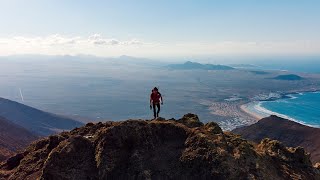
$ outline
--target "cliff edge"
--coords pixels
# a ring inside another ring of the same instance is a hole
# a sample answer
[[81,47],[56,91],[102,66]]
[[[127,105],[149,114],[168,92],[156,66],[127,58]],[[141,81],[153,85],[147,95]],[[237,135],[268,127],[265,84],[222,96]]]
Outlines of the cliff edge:
[[39,140],[31,144],[25,151],[10,158],[0,165],[0,178],[5,179],[111,179],[310,179],[320,179],[319,169],[313,167],[308,155],[303,148],[289,148],[284,146],[278,141],[267,139],[262,140],[259,144],[252,143],[231,133],[225,132],[215,123],[202,124],[196,115],[188,114],[178,120],[130,120],[119,122],[89,123],[83,127],[75,129],[69,132],[65,132]]

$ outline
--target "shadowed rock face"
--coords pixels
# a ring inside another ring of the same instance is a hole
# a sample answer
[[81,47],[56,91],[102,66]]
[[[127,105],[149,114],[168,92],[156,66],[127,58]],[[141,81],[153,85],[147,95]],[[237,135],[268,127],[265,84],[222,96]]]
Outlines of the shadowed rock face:
[[25,129],[13,123],[2,117],[0,117],[0,161],[6,160],[9,157],[13,155],[19,150],[24,149],[30,143],[38,138],[38,137]]
[[33,143],[24,152],[13,157],[0,165],[0,176],[4,179],[96,179],[311,179],[320,179],[319,170],[313,167],[309,159],[302,148],[287,148],[278,141],[267,139],[256,145],[240,138],[230,133],[223,133],[220,127],[215,123],[201,124],[196,115],[188,114],[178,121],[172,120],[151,121],[131,120],[121,122],[89,123],[86,126],[43,139]]
[[252,125],[239,128],[232,131],[233,133],[240,134],[243,138],[259,143],[263,138],[268,138],[275,139],[280,141],[287,146],[294,146],[292,147],[300,146],[306,149],[306,151],[310,153],[312,162],[315,164],[320,161],[320,129],[306,126],[292,121],[275,116],[270,116],[270,117],[262,119],[256,123]]

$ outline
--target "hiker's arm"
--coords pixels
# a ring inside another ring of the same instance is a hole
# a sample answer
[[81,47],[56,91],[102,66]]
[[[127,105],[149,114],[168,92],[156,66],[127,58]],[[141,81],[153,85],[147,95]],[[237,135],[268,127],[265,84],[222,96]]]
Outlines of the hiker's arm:
[[163,99],[162,95],[160,96],[161,102],[163,105]]
[[150,109],[152,109],[152,96],[151,98],[152,94],[150,97]]

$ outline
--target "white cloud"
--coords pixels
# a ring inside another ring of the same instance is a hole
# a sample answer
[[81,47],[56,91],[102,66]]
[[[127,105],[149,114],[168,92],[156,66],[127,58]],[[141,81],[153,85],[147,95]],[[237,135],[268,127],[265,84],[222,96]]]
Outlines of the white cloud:
[[94,34],[87,37],[73,36],[74,37],[59,35],[61,34],[54,34],[54,35],[31,37],[19,36],[8,38],[0,38],[0,55],[22,54],[26,54],[30,53],[35,54],[80,54],[84,53],[88,54],[101,55],[116,55],[117,52],[132,48],[149,44],[134,38],[122,41],[114,38],[107,38],[99,34]]
[[88,41],[93,44],[98,45],[117,45],[121,43],[121,42],[115,39],[110,39],[104,38],[99,34],[96,34],[89,36]]
[[89,38],[77,37],[70,37],[64,36],[57,34],[53,34],[55,35],[51,35],[43,37],[28,37],[18,36],[10,38],[0,38],[0,44],[22,45],[40,45],[44,46],[49,45],[47,46],[66,45],[91,45],[89,44],[98,45],[107,45],[111,46],[118,45],[143,45],[143,42],[140,41],[136,39],[132,39],[124,41],[122,41],[112,38],[105,38],[103,37],[99,34],[94,34],[88,37]]
[[58,34],[54,34],[56,35],[51,35],[44,37],[28,37],[18,36],[11,38],[6,38],[1,40],[4,41],[8,44],[25,45],[59,45],[72,44],[76,44],[77,42],[80,38],[78,37],[64,37]]
[[89,54],[101,56],[113,56],[126,55],[152,57],[197,56],[206,55],[235,55],[239,54],[244,55],[250,55],[283,54],[287,55],[302,54],[316,54],[320,52],[320,42],[316,41],[288,41],[284,42],[278,41],[263,42],[247,41],[227,41],[202,43],[196,42],[185,42],[179,43],[173,42],[169,43],[153,42],[145,42],[135,38],[125,40],[121,40],[114,38],[108,38],[100,34],[94,34],[87,37],[75,36],[68,36],[57,34],[52,35],[32,37],[21,36],[0,38],[0,55],[23,54],[46,54],[51,55],[64,54],[68,54],[72,55],[77,54]]
[[103,36],[99,34],[96,34],[89,36],[88,41],[93,44],[98,45],[141,45],[145,44],[137,39],[132,39],[125,41],[120,41],[116,39],[112,38],[107,38],[101,37]]

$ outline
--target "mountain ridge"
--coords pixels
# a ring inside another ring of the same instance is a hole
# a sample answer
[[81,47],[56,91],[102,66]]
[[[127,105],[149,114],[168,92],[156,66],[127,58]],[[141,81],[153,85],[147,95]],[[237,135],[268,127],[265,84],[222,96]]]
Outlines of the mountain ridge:
[[35,134],[39,136],[45,136],[57,133],[57,130],[70,130],[76,127],[83,125],[83,123],[75,120],[50,113],[41,110],[4,98],[0,98],[0,116],[4,117],[7,120],[22,127]]
[[45,138],[32,143],[25,151],[10,158],[0,165],[0,178],[7,179],[116,179],[237,179],[320,179],[320,169],[313,167],[309,159],[309,155],[301,147],[293,148],[284,147],[279,141],[267,139],[262,140],[258,145],[242,139],[238,136],[228,132],[223,132],[217,124],[213,122],[205,124],[201,123],[197,115],[187,114],[178,120],[158,118],[157,120],[130,120],[118,122],[89,123],[82,127]]
[[222,65],[204,64],[199,63],[195,62],[188,61],[182,64],[172,64],[167,66],[171,69],[182,70],[196,70],[194,69],[203,70],[233,70],[234,68],[230,66]]

